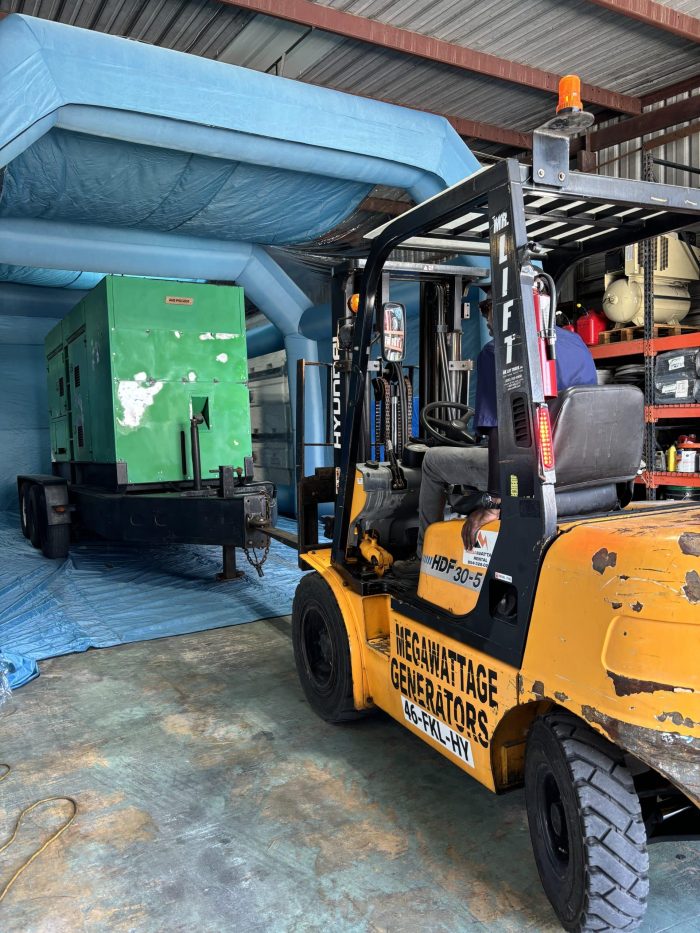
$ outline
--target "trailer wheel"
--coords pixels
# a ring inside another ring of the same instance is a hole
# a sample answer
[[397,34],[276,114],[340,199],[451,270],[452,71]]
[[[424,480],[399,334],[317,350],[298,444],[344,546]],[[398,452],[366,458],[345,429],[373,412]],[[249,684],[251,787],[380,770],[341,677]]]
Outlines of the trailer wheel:
[[338,723],[360,718],[367,712],[355,710],[353,699],[353,687],[349,643],[342,615],[331,590],[317,572],[303,576],[296,590],[292,613],[292,639],[297,672],[306,697],[313,710],[327,722]]
[[30,537],[28,521],[29,495],[31,484],[27,482],[21,484],[19,492],[19,504],[21,529],[24,537],[28,538]]
[[58,524],[54,525],[47,525],[45,536],[42,537],[41,549],[44,556],[50,559],[64,559],[68,557],[70,542],[70,525],[66,524]]
[[571,931],[632,930],[641,925],[648,893],[648,853],[640,803],[630,774],[618,749],[575,717],[565,712],[555,712],[535,720],[528,740],[525,763],[525,794],[530,832],[536,863],[545,892],[565,929]]
[[26,514],[26,519],[27,535],[33,547],[38,549],[41,547],[40,516],[41,509],[43,505],[43,497],[41,489],[38,485],[33,483],[29,485],[26,499],[27,503]]

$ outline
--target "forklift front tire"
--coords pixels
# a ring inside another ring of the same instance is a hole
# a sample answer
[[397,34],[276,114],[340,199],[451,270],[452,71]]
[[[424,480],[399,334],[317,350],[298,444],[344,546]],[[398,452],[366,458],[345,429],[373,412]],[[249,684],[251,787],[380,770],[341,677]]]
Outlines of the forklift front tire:
[[571,714],[559,711],[535,720],[528,739],[525,763],[525,794],[530,832],[537,868],[546,894],[565,929],[571,931],[634,930],[642,923],[648,892],[648,860],[646,832],[632,778],[621,753],[615,746]]
[[357,710],[354,705],[352,672],[349,644],[344,621],[332,591],[317,572],[303,576],[296,590],[292,612],[292,639],[296,667],[302,688],[311,707],[321,718],[330,723],[346,722],[363,717],[367,711]]

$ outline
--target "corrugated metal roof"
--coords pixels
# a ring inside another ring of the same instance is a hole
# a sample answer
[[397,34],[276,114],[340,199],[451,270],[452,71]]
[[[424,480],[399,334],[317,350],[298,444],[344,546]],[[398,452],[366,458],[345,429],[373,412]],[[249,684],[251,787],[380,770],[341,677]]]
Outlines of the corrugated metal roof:
[[[581,0],[473,0],[413,0],[399,3],[388,0],[317,0],[321,5],[379,21],[560,74],[575,72],[586,82],[622,92],[636,95],[697,73],[700,62],[697,44]],[[697,0],[691,0],[687,12],[697,16],[699,11]],[[683,6],[683,0],[665,4],[675,9]]]
[[547,95],[521,86],[511,85],[441,65],[410,58],[398,52],[370,49],[361,43],[345,39],[322,61],[296,76],[303,80],[362,95],[399,101],[405,105],[491,123],[507,125],[512,128],[529,130],[552,112],[552,101]]
[[146,3],[141,0],[45,0],[0,0],[0,10],[4,12],[19,12],[98,31],[126,37],[216,59],[238,33],[255,15],[212,0],[156,0]]
[[[552,114],[552,96],[525,86],[502,81],[262,15],[257,15],[214,0],[21,0],[0,0],[0,12],[22,12],[279,74],[357,94],[385,99],[422,109],[525,131],[530,130]],[[699,73],[700,57],[698,45],[581,0],[392,0],[315,0],[324,5],[557,73],[578,72],[586,82],[621,92],[639,95]],[[675,0],[667,6],[698,16],[698,0]],[[485,152],[499,148],[482,142],[477,147]]]

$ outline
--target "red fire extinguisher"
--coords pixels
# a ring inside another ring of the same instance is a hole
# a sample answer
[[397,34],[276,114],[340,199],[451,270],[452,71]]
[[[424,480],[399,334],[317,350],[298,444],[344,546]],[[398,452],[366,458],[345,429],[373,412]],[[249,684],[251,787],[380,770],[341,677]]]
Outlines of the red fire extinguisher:
[[542,373],[544,394],[545,398],[554,398],[558,395],[556,368],[556,336],[555,325],[556,299],[556,290],[553,279],[545,273],[538,273],[533,290],[533,296],[540,362]]

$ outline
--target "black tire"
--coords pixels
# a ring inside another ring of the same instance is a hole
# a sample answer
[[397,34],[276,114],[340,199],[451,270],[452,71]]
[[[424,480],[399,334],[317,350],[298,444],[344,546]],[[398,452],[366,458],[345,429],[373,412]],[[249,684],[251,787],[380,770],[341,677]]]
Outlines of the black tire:
[[41,546],[41,527],[40,523],[42,510],[45,506],[43,491],[37,484],[31,484],[28,490],[26,515],[27,535],[33,547],[39,549]]
[[640,924],[645,911],[648,892],[648,860],[646,832],[632,778],[619,749],[574,716],[565,712],[554,712],[534,721],[528,740],[525,763],[525,793],[530,832],[536,863],[545,892],[564,928],[570,931],[635,930]]
[[41,549],[44,556],[49,559],[64,559],[68,556],[70,543],[70,524],[57,524],[55,525],[47,525],[42,535],[41,544]]
[[21,529],[25,538],[29,538],[29,529],[27,519],[27,513],[29,505],[29,493],[31,486],[27,481],[21,484],[19,491],[19,505]]
[[292,638],[295,661],[300,682],[310,706],[325,721],[333,723],[346,722],[360,718],[368,712],[355,709],[353,698],[353,685],[348,637],[341,612],[330,588],[317,573],[313,572],[303,577],[296,590],[292,612]]

